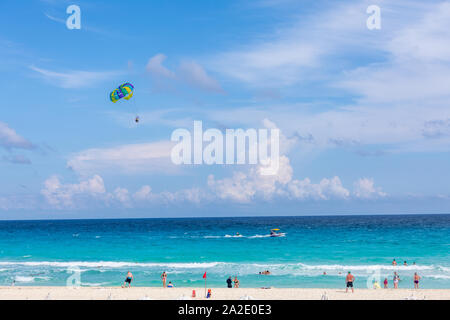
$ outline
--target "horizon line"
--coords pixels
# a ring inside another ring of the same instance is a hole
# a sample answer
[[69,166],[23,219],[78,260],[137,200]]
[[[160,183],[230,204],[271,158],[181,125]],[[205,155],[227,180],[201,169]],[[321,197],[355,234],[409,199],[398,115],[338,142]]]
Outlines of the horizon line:
[[200,219],[223,218],[292,218],[298,218],[331,217],[358,217],[381,216],[417,216],[424,215],[428,216],[437,215],[450,215],[450,213],[380,213],[378,214],[328,214],[306,215],[292,215],[272,216],[268,215],[254,216],[198,216],[176,217],[120,217],[114,218],[110,217],[96,218],[68,218],[64,219],[54,218],[32,219],[1,219],[0,217],[0,222],[27,222],[50,221],[72,221],[95,220],[138,220],[161,219]]

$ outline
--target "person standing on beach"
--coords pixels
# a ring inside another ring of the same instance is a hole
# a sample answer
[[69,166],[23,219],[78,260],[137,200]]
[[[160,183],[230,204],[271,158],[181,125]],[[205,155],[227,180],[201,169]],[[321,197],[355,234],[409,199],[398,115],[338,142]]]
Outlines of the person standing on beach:
[[232,288],[232,280],[231,276],[225,281],[227,282],[227,286],[228,288]]
[[234,282],[234,288],[239,288],[239,281],[237,277],[236,275],[233,282]]
[[394,272],[393,282],[394,284],[394,289],[398,289],[398,284],[400,279],[398,274],[396,273],[398,272]]
[[416,271],[414,274],[414,287],[415,289],[419,289],[419,281],[421,278],[417,273]]
[[161,276],[161,277],[163,284],[163,288],[167,288],[166,287],[167,273],[164,271]]
[[388,287],[388,281],[386,277],[384,280],[384,288],[387,289]]
[[128,270],[126,278],[122,286],[122,288],[126,286],[127,282],[128,283],[128,287],[131,287],[131,281],[133,280],[133,276],[131,272],[129,271]]
[[346,293],[348,292],[348,288],[351,287],[352,293],[354,292],[353,283],[355,279],[355,278],[351,273],[350,271],[349,271],[346,277]]

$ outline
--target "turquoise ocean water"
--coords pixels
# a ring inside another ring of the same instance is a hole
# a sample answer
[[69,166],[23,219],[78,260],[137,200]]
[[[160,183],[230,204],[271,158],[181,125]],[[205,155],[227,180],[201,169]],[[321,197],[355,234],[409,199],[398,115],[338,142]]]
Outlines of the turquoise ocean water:
[[[0,285],[66,285],[68,279],[80,279],[82,286],[116,286],[121,284],[128,269],[134,273],[136,286],[161,286],[160,275],[162,271],[168,272],[168,279],[178,286],[204,286],[203,273],[207,271],[208,287],[224,287],[227,276],[238,276],[242,287],[343,287],[345,272],[350,271],[356,276],[356,287],[366,287],[373,278],[388,279],[391,287],[393,271],[397,271],[401,277],[400,288],[412,288],[412,276],[416,271],[422,276],[421,287],[426,288],[450,288],[450,215],[393,215],[386,216],[269,217],[233,218],[141,219],[106,220],[31,221],[0,221]],[[285,237],[272,238],[268,236],[270,228],[280,228]],[[268,276],[258,275],[262,270],[270,270],[272,274]],[[390,264],[395,257],[400,266],[394,267]],[[403,266],[403,261],[407,261],[408,266]]]

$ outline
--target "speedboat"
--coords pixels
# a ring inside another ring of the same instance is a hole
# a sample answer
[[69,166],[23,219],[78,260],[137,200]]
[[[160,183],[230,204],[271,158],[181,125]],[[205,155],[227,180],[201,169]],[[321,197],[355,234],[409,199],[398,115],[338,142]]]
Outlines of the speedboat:
[[283,233],[276,232],[281,230],[279,229],[271,229],[270,233],[270,237],[280,237],[286,235]]
[[271,236],[269,237],[279,237],[284,235],[285,234],[274,233],[269,235]]

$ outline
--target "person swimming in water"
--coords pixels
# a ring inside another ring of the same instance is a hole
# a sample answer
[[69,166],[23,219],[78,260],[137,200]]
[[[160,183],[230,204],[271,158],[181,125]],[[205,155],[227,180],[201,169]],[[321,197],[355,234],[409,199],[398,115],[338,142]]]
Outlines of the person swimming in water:
[[126,286],[127,283],[129,288],[130,286],[131,288],[131,283],[133,279],[133,276],[131,272],[129,271],[128,270],[126,278],[122,286],[122,288]]

